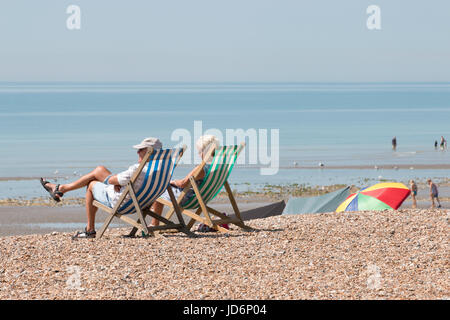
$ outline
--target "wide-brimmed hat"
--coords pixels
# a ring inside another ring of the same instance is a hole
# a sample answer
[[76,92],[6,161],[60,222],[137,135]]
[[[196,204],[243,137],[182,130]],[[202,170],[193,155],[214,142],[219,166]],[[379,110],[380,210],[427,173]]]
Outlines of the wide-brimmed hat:
[[147,137],[149,138],[145,138],[140,144],[132,146],[136,149],[141,149],[151,147],[155,149],[160,149],[162,148],[162,144],[160,140],[158,138],[152,137]]

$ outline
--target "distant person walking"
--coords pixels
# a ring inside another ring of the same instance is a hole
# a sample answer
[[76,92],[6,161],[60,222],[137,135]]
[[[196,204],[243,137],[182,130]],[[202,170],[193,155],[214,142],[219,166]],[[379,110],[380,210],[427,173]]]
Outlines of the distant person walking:
[[447,143],[446,139],[442,136],[441,137],[440,146],[441,150],[443,150],[447,149]]
[[438,142],[436,139],[434,144],[435,150],[437,150],[438,146]]
[[397,140],[395,135],[392,140],[392,148],[395,152],[397,145]]
[[410,186],[412,202],[412,208],[417,208],[417,203],[416,198],[418,189],[417,185],[416,185],[414,180],[410,180]]
[[438,204],[438,208],[441,208],[441,206],[438,195],[438,189],[436,185],[436,184],[433,183],[431,179],[428,179],[427,182],[429,184],[430,190],[430,196],[432,204],[432,207],[430,208],[435,208],[434,198],[436,198],[436,200]]

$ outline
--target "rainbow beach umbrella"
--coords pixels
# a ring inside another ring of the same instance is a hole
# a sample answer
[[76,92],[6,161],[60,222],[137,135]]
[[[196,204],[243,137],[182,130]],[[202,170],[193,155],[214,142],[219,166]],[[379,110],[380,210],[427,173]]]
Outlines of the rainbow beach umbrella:
[[379,183],[361,190],[356,193],[351,194],[345,201],[340,204],[336,210],[336,212],[351,211],[376,210],[397,210],[404,201],[409,195],[411,190],[402,183]]

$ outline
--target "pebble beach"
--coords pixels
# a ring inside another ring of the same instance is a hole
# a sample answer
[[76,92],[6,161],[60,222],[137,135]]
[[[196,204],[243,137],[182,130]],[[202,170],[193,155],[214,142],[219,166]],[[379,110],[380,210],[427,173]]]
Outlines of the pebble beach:
[[450,216],[448,210],[406,209],[397,211],[332,213],[279,216],[246,221],[256,231],[246,232],[234,226],[228,234],[208,233],[196,233],[198,238],[189,238],[179,233],[157,233],[151,238],[122,238],[129,228],[110,228],[102,239],[71,240],[71,233],[55,233],[0,237],[0,300],[11,299],[197,299],[271,299],[446,299],[450,298],[449,245],[448,229]]

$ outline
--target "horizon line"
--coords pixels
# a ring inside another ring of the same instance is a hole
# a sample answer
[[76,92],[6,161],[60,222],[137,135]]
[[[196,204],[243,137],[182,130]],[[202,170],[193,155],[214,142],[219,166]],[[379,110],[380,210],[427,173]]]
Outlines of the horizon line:
[[127,84],[125,83],[134,84],[370,84],[368,85],[375,84],[450,84],[450,81],[266,81],[256,80],[240,81],[236,80],[224,81],[190,81],[168,80],[124,80],[126,81],[118,80],[20,80],[14,81],[4,80],[0,80],[0,84],[70,84],[89,83],[94,84],[98,83],[103,84]]

